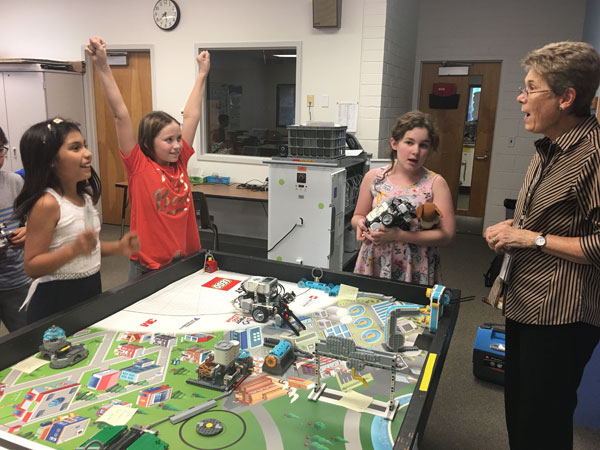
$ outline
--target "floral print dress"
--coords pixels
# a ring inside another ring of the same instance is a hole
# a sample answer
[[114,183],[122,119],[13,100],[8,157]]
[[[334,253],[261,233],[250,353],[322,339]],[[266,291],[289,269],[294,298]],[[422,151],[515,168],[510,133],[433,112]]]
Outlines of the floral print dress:
[[[355,267],[354,273],[407,282],[429,285],[441,282],[441,272],[439,252],[437,247],[425,247],[413,244],[409,244],[399,241],[387,241],[375,246],[368,241],[362,243]],[[382,202],[395,197],[400,197],[413,204],[415,208],[421,204],[432,201],[432,186],[437,174],[427,169],[425,174],[416,185],[398,186],[390,183],[388,177],[383,175],[388,167],[378,168],[371,190],[373,200],[372,207],[374,208]],[[415,218],[411,221],[410,230],[417,231],[421,229],[419,221]]]

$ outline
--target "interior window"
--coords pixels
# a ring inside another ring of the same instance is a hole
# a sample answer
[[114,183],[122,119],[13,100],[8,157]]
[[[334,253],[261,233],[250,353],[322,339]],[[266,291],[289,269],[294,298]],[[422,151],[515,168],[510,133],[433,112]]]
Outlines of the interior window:
[[219,49],[211,49],[211,68],[207,82],[206,147],[207,153],[255,156],[265,157],[278,155],[280,147],[287,145],[287,126],[295,123],[296,97],[296,48],[264,49]]

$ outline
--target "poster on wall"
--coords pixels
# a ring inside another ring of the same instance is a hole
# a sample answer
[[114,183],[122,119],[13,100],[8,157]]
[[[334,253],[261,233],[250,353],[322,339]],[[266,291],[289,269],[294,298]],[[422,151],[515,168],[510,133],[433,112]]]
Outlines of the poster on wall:
[[341,101],[336,103],[336,124],[343,125],[347,126],[347,132],[356,132],[357,128],[358,102]]

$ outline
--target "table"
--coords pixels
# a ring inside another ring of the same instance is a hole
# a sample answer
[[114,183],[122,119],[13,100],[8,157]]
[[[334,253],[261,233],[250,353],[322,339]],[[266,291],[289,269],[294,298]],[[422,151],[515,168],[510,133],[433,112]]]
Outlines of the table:
[[[202,184],[192,183],[192,192],[202,192],[208,198],[215,198],[241,200],[249,201],[264,202],[268,202],[268,191],[256,191],[242,188],[238,188],[239,183],[231,184],[210,184],[204,183]],[[128,201],[128,181],[120,181],[114,184],[118,188],[123,189],[122,215],[121,224],[121,237],[124,233],[124,226]]]
[[[310,267],[213,251],[220,269],[209,274],[203,270],[206,254],[201,252],[93,298],[70,310],[41,320],[0,339],[0,391],[0,446],[11,449],[48,448],[74,449],[99,431],[97,417],[121,401],[139,410],[126,425],[150,425],[172,449],[201,448],[299,448],[316,440],[329,440],[331,449],[354,448],[413,448],[426,423],[459,311],[459,303],[448,305],[435,335],[419,329],[417,336],[427,336],[428,352],[416,350],[402,355],[408,366],[396,374],[396,398],[400,407],[393,422],[387,421],[376,415],[354,412],[336,403],[337,389],[347,385],[371,397],[385,400],[389,390],[389,373],[376,369],[360,372],[369,382],[368,388],[350,377],[339,363],[321,360],[321,374],[327,377],[329,400],[313,402],[307,399],[315,368],[308,357],[299,358],[283,375],[255,373],[238,386],[235,394],[218,401],[217,407],[176,425],[167,420],[169,416],[217,397],[221,392],[187,384],[184,379],[196,376],[196,366],[189,359],[214,348],[216,342],[229,339],[235,334],[254,358],[255,372],[261,372],[270,350],[262,345],[266,337],[292,336],[291,331],[273,327],[272,321],[259,325],[232,308],[231,300],[237,297],[236,288],[248,276],[276,277],[287,292],[294,291],[298,297],[289,305],[308,328],[322,338],[329,332],[349,334],[358,345],[378,349],[384,335],[380,321],[387,305],[377,295],[392,295],[401,300],[423,305],[428,304],[424,286],[395,282],[323,269],[322,282],[355,286],[366,293],[356,300],[338,300],[322,291],[302,289],[295,282],[302,278],[312,279]],[[36,353],[43,334],[52,324],[63,328],[72,344],[85,343],[90,353],[86,359],[64,369],[51,369],[46,365],[27,375],[13,368],[15,364]],[[208,438],[196,434],[196,423],[216,418],[225,425],[221,435]],[[124,377],[116,379],[115,373],[137,373],[133,366],[154,370],[151,376],[141,380]],[[24,422],[13,415],[13,404],[35,416]],[[48,438],[65,440],[55,445],[48,442]],[[406,320],[402,327],[417,323],[415,319]],[[460,290],[451,290],[455,299],[460,298]],[[45,395],[44,399],[34,396],[38,390]],[[373,443],[373,438],[383,438],[383,442]]]

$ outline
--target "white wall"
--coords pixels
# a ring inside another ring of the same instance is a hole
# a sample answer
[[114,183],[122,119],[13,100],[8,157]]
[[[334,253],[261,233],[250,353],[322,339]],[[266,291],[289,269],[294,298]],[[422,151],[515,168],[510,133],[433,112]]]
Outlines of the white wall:
[[[475,0],[427,0],[421,2],[418,30],[416,80],[420,79],[420,65],[421,61],[464,60],[502,60],[502,68],[490,174],[484,223],[484,228],[505,218],[504,198],[516,198],[534,149],[533,142],[538,136],[524,131],[522,114],[516,100],[517,88],[523,84],[524,74],[520,62],[527,53],[550,42],[582,39],[586,0],[574,0],[567,2],[563,0],[506,0],[498,2]],[[509,137],[516,137],[516,145],[512,148],[508,146]],[[413,104],[417,105],[418,81],[414,90]]]
[[[25,57],[64,60],[82,60],[82,46],[91,35],[101,35],[109,44],[131,46],[152,45],[153,90],[155,98],[154,109],[164,110],[178,118],[193,83],[195,75],[194,44],[210,46],[210,43],[245,42],[300,41],[302,45],[303,60],[299,98],[304,100],[307,94],[328,94],[332,105],[341,100],[359,101],[360,62],[364,0],[343,0],[342,28],[333,30],[317,30],[312,27],[312,0],[202,0],[178,0],[183,17],[178,27],[172,32],[161,31],[153,22],[152,15],[154,0],[135,1],[105,0],[98,2],[75,0],[32,0],[17,2],[1,0],[0,11],[2,21],[0,47],[0,58],[13,57]],[[335,107],[320,108],[318,103],[313,110],[313,120],[334,121]],[[308,121],[308,111],[303,101],[299,120]]]
[[600,49],[600,0],[586,0],[586,8],[587,6],[583,35],[583,40],[593,45],[596,49]]
[[388,2],[386,14],[386,27],[384,53],[384,63],[382,101],[380,121],[380,133],[379,158],[387,158],[390,148],[389,142],[390,132],[398,117],[407,111],[411,110],[417,40],[417,27],[419,15],[419,0],[396,0]]
[[[312,116],[313,120],[334,121],[336,101],[358,101],[361,70],[361,58],[364,3],[373,0],[344,0],[340,29],[313,29],[312,24],[312,0],[177,0],[183,16],[175,31],[163,32],[153,23],[152,12],[155,0],[105,0],[96,2],[76,0],[30,0],[23,2],[0,0],[0,16],[2,20],[0,47],[0,58],[16,57],[64,60],[81,60],[83,56],[82,47],[91,35],[101,35],[109,45],[130,46],[152,46],[153,108],[166,111],[178,118],[194,81],[196,70],[194,56],[195,45],[210,47],[210,43],[279,42],[301,42],[302,62],[298,84],[298,98],[302,105],[298,121],[307,122],[306,94],[315,94],[316,104]],[[204,161],[191,160],[189,168],[190,175],[197,173],[203,168],[205,173],[218,173],[231,176],[232,181],[245,181],[251,178],[264,179],[267,175],[267,169],[258,158],[245,158],[219,159],[210,156]],[[250,227],[240,230],[240,222],[223,226],[219,219],[220,232],[254,235]],[[329,108],[323,108],[320,104],[321,94],[329,95]]]

